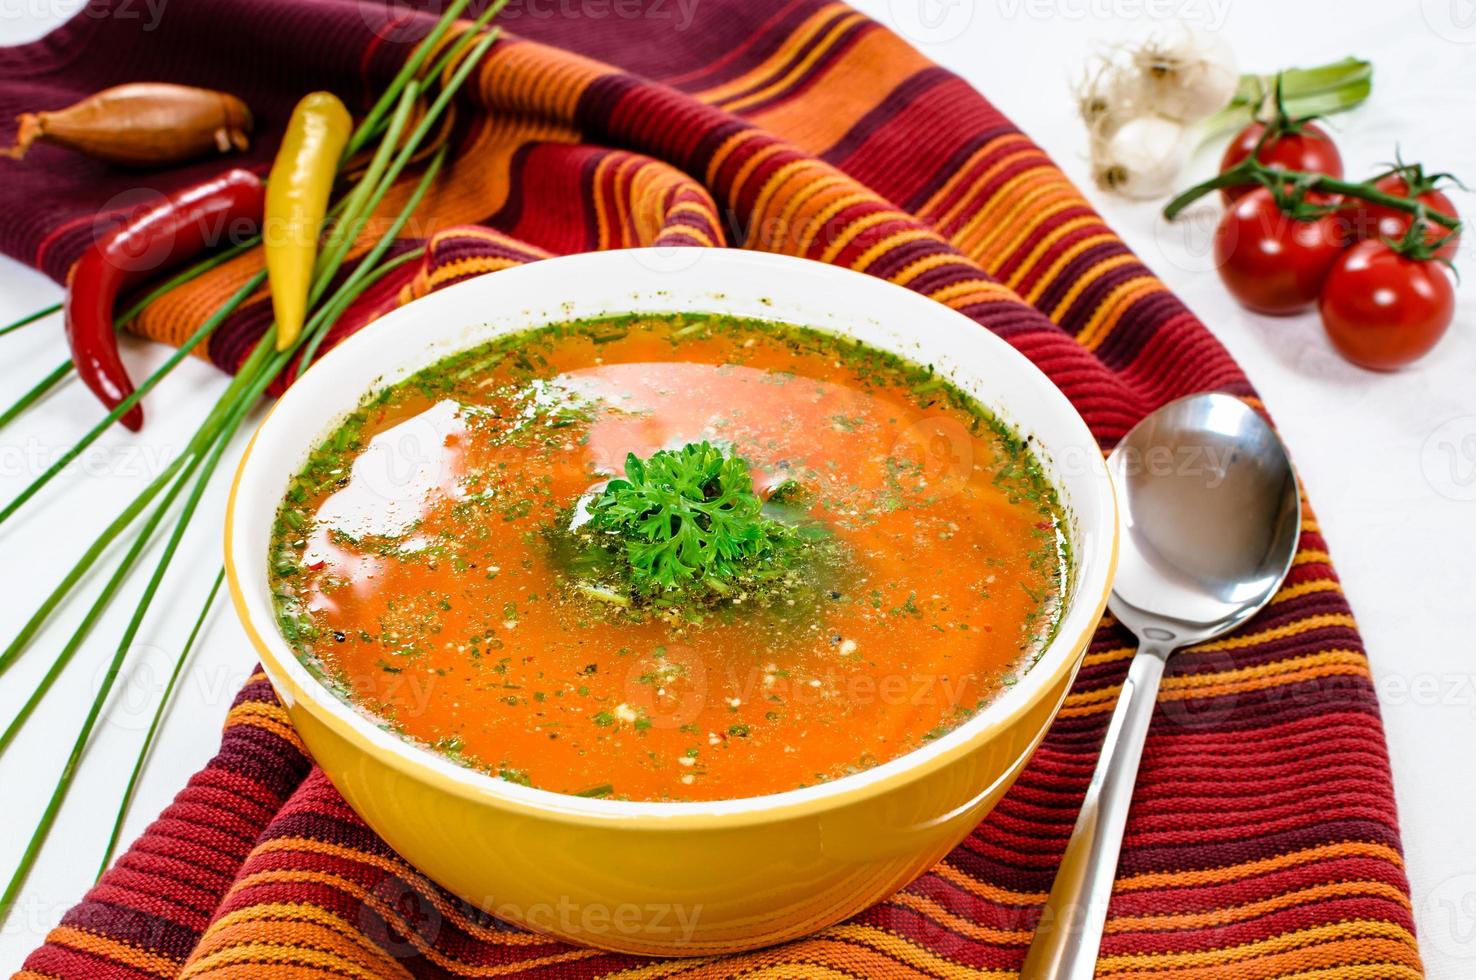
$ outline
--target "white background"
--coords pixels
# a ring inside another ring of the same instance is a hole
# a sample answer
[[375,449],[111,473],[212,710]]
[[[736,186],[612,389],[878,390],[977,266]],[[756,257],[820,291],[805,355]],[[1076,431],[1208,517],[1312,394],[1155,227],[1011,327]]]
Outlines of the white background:
[[[1170,228],[1148,206],[1119,200],[1087,188],[1110,222],[1228,346],[1260,390],[1292,447],[1368,645],[1384,712],[1423,955],[1432,978],[1452,980],[1476,975],[1476,750],[1476,337],[1476,249],[1465,247],[1458,263],[1465,274],[1455,328],[1422,365],[1393,375],[1370,374],[1344,363],[1328,347],[1315,316],[1273,320],[1242,312],[1223,292],[1205,254],[1214,214]],[[897,28],[933,59],[963,74],[1028,131],[1084,187],[1089,183],[1069,86],[1094,41],[1138,37],[1180,19],[1223,34],[1248,71],[1317,64],[1355,53],[1376,62],[1375,93],[1368,106],[1336,120],[1336,136],[1351,175],[1366,173],[1401,149],[1405,157],[1476,178],[1476,5],[1469,0],[981,0],[859,0],[858,7]],[[167,674],[217,568],[223,481],[218,480],[132,653],[126,678],[109,705],[48,846],[0,939],[0,968],[14,968],[91,882],[121,789]],[[141,436],[111,433],[0,534],[0,635],[8,640],[110,515],[173,456],[225,383],[214,369],[190,359],[147,402],[149,423]],[[9,878],[133,605],[126,593],[100,625],[26,731],[0,762],[0,880]],[[172,707],[122,838],[131,840],[212,753],[229,701],[255,660],[228,610],[218,605]],[[74,382],[0,434],[0,500],[8,500],[99,416],[92,397]],[[57,318],[0,340],[0,402],[7,403],[66,356]],[[73,601],[0,684],[0,719],[10,719],[86,609]],[[38,37],[80,6],[80,0],[0,0],[0,44]],[[58,300],[57,286],[15,263],[0,258],[0,323]],[[129,341],[125,352],[135,379],[164,357],[162,347]],[[1476,196],[1457,194],[1458,207],[1476,217]],[[1211,172],[1213,151],[1196,160],[1197,173]]]

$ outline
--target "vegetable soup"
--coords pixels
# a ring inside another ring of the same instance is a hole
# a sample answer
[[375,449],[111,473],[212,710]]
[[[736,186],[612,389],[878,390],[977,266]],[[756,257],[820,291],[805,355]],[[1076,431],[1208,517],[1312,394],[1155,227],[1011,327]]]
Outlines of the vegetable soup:
[[824,782],[888,761],[952,729],[1016,681],[1045,648],[1057,624],[1069,570],[1062,508],[1027,444],[931,369],[808,327],[709,315],[631,315],[543,326],[460,353],[371,395],[316,448],[288,490],[274,524],[270,577],[281,630],[303,661],[337,693],[393,731],[451,759],[512,781],[562,793],[650,801],[709,800],[756,796]]

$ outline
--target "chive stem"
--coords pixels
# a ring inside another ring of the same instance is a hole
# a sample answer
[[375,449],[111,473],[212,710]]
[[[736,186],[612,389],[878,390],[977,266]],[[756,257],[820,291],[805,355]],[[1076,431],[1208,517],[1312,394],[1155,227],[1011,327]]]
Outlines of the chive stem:
[[73,363],[69,358],[38,382],[0,415],[0,429],[7,425],[40,399],[68,376],[73,370]]
[[423,257],[426,250],[422,247],[405,252],[381,264],[352,288],[351,292],[325,309],[327,313],[325,330],[314,334],[303,347],[294,376],[300,376],[310,365],[319,347],[333,326],[346,310],[349,305],[381,279],[400,266]]
[[4,674],[28,646],[36,634],[76,584],[91,568],[115,538],[129,526],[176,474],[186,461],[186,456],[182,454],[132,500],[97,537],[64,577],[35,611],[26,623],[0,654],[0,675]]
[[[496,40],[499,32],[495,30],[484,35],[461,64],[423,116],[389,165],[377,168],[382,171],[376,183],[355,206],[359,214],[350,216],[347,207],[341,223],[348,230],[333,236],[332,269],[341,264],[363,227],[415,154],[420,145],[443,114],[468,76]],[[377,152],[370,171],[375,170],[379,155],[388,147],[393,149],[393,142],[387,138]],[[326,285],[326,279],[314,289],[313,299],[319,298]],[[364,180],[351,194],[355,195],[370,181]],[[467,38],[457,40],[457,50],[463,49]],[[408,113],[408,103],[400,108]],[[397,110],[396,119],[401,115]]]
[[393,153],[394,147],[408,121],[419,87],[413,80],[404,90],[404,97],[391,120],[386,136],[377,149],[364,175],[344,199],[343,213],[330,229],[317,265],[318,278],[309,299],[314,304],[332,279],[320,274],[325,270],[336,270],[341,266],[349,250],[356,241],[373,210],[372,198]]
[[0,328],[0,336],[6,335],[34,322],[38,321],[58,312],[62,309],[62,303],[56,303],[11,323]]
[[[423,247],[380,265],[380,259],[392,245],[425,195],[443,165],[446,150],[443,146],[432,159],[410,197],[390,226],[329,299],[322,306],[329,328],[354,299],[381,277],[405,262],[424,253]],[[296,370],[297,377],[309,366],[327,332],[326,327],[307,342]]]
[[151,753],[155,738],[180,676],[206,621],[224,579],[223,568],[217,575],[181,651],[174,664],[154,713],[122,796],[111,833],[97,875],[98,879],[106,871],[112,860],[143,769]]
[[502,9],[508,0],[495,0],[486,9],[439,59],[425,77],[428,82],[443,75],[447,68],[465,48],[465,44],[477,36]]
[[493,30],[481,36],[480,40],[458,66],[452,76],[422,117],[382,178],[380,185],[375,191],[373,197],[376,204],[392,186],[444,112],[473,69],[477,66],[500,34],[500,30]]
[[159,525],[177,497],[187,484],[200,459],[196,456],[178,477],[153,512],[123,558],[66,643],[55,657],[33,691],[0,736],[0,755],[3,755],[75,654],[120,587],[125,583],[129,572],[149,543],[152,533]]
[[390,84],[352,134],[345,150],[345,160],[357,153],[373,136],[384,115],[397,104],[402,91],[417,74],[420,68],[460,14],[468,6],[469,0],[453,0],[445,12],[399,70]]

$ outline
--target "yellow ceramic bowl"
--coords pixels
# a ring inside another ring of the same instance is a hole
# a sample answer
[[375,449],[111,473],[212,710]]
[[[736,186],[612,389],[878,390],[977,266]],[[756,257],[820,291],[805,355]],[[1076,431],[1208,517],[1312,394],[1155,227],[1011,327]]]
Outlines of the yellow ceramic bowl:
[[[1117,526],[1112,490],[1100,454],[1084,423],[1056,387],[1016,350],[953,310],[878,279],[813,262],[731,250],[655,249],[582,254],[510,269],[446,289],[388,315],[326,356],[280,400],[248,446],[235,479],[226,522],[226,566],[235,607],[297,729],[316,761],[363,819],[404,857],[446,888],[500,918],[578,943],[640,954],[701,955],[755,948],[808,934],[856,913],[908,883],[960,842],[1001,797],[1030,757],[1065,696],[1105,603],[1115,562]],[[275,508],[312,446],[367,392],[495,335],[557,320],[623,312],[712,311],[801,323],[844,334],[935,367],[1030,437],[1069,512],[1074,569],[1059,635],[1021,681],[955,731],[891,762],[823,785],[760,797],[701,803],[630,802],[572,797],[517,785],[462,768],[381,729],[314,680],[277,632],[267,582],[268,541]]]

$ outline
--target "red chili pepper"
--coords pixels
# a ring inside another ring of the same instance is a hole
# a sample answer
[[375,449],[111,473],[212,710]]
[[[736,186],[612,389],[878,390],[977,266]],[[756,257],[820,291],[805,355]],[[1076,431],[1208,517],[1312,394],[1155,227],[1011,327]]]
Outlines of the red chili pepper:
[[[118,294],[243,232],[242,222],[249,222],[252,234],[261,225],[266,190],[260,177],[245,169],[232,169],[219,176],[169,196],[103,236],[80,256],[69,271],[65,309],[66,334],[79,376],[110,410],[135,391],[119,354],[114,318],[114,307]],[[144,420],[141,405],[135,404],[119,420],[130,429],[138,432]]]

